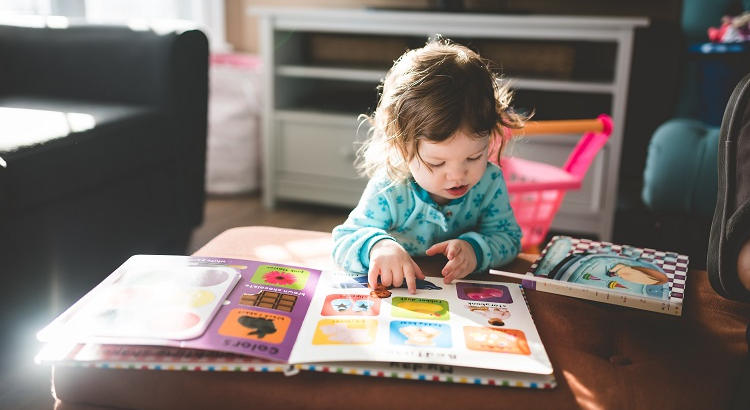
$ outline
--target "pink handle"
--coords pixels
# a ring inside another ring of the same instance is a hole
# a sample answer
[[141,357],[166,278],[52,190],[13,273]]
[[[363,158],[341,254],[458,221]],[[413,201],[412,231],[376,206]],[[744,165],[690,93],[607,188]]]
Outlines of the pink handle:
[[611,117],[605,114],[601,114],[598,118],[602,123],[603,129],[601,132],[588,132],[583,135],[574,149],[569,156],[563,168],[567,172],[579,179],[582,180],[596,155],[607,142],[611,134],[613,126]]

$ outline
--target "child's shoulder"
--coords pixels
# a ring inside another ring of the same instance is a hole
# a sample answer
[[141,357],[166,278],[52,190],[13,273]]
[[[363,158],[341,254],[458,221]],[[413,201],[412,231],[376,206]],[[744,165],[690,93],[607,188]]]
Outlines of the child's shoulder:
[[383,194],[388,196],[393,195],[399,195],[404,193],[411,189],[410,181],[404,181],[402,182],[394,181],[384,172],[379,172],[370,178],[367,185],[367,190],[372,192],[374,194]]
[[489,172],[501,172],[501,168],[496,164],[488,161],[487,163],[487,167],[485,171],[485,175],[486,174]]
[[497,165],[491,162],[488,162],[485,172],[480,180],[480,182],[494,185],[498,183],[503,182],[503,173],[501,168]]

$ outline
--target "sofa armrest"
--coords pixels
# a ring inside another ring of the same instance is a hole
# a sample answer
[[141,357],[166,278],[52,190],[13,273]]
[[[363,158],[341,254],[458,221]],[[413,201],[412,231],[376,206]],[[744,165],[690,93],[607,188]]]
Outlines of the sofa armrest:
[[643,179],[642,199],[648,208],[655,212],[678,213],[685,215],[712,216],[714,209],[717,190],[717,149],[719,129],[694,120],[684,119],[673,119],[663,124],[654,132],[649,145]]
[[[162,132],[155,134],[163,139],[158,145],[170,151],[168,156],[165,152],[152,153],[165,160],[163,164],[170,167],[166,189],[176,194],[179,216],[194,227],[202,221],[204,199],[208,85],[208,40],[202,32],[195,30],[158,34],[152,31],[138,31],[120,26],[79,26],[63,29],[0,26],[0,96],[26,96],[76,101],[88,104],[107,102],[137,106],[153,113]],[[0,168],[0,199],[7,188],[8,169]],[[6,202],[0,200],[0,209]],[[130,138],[123,135],[123,142]]]
[[181,216],[196,226],[202,222],[205,191],[206,150],[208,126],[208,95],[209,75],[208,71],[209,57],[208,39],[202,32],[193,30],[185,32],[175,38],[169,64],[171,72],[168,94],[169,100],[167,113],[171,126],[176,127],[174,147],[179,152],[177,166],[182,179],[176,182],[176,188],[180,196],[186,199],[185,205],[179,209],[185,214]]
[[170,32],[162,35],[149,30],[137,31],[125,26],[105,26],[88,25],[63,28],[40,28],[34,27],[0,26],[0,74],[4,79],[0,93],[7,95],[33,95],[97,101],[112,101],[137,104],[160,105],[167,103],[170,98],[168,77],[178,39],[187,33]]

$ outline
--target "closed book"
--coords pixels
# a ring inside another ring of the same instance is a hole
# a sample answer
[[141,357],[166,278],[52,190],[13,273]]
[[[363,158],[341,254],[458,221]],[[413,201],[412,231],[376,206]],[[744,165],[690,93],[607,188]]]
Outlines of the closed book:
[[554,236],[525,275],[491,269],[492,274],[522,279],[522,284],[525,288],[635,308],[678,316],[681,316],[687,276],[689,258],[678,253],[562,236]]

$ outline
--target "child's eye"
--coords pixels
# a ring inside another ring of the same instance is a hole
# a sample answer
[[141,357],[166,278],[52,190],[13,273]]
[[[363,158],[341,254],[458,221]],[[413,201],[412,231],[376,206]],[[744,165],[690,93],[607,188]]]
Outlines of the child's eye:
[[432,167],[440,167],[444,165],[445,163],[444,161],[437,164],[429,163],[427,163],[427,164]]
[[474,157],[470,157],[466,159],[469,161],[474,161],[478,160],[482,157],[481,153],[480,155]]

